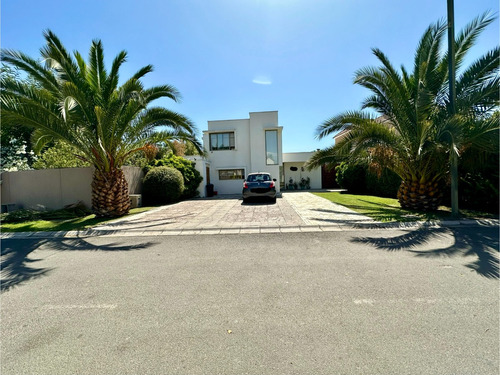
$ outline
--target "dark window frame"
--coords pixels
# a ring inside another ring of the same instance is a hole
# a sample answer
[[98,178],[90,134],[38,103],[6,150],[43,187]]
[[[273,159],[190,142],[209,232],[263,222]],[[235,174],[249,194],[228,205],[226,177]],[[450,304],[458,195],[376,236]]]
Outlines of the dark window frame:
[[[265,155],[266,165],[279,165],[279,134],[277,129],[266,129],[265,132]],[[276,151],[276,158],[275,162],[271,163],[268,163],[268,154],[274,154],[274,152],[268,152],[269,147],[268,146],[268,137],[267,135],[269,131],[269,133],[274,132],[276,135],[276,141],[275,145]]]
[[[235,150],[235,132],[233,131],[228,131],[226,132],[213,132],[209,133],[209,145],[210,151],[222,151]],[[227,134],[228,136],[228,141],[229,145],[227,146],[223,146],[219,147],[218,145],[219,141],[219,135],[223,136],[223,135]],[[213,136],[216,136],[216,142],[213,141]],[[215,146],[214,143],[218,143]]]
[[[219,180],[225,180],[227,181],[232,180],[244,180],[245,178],[245,169],[243,168],[228,168],[224,169],[220,169],[218,170],[218,174]],[[231,176],[223,176],[224,172],[228,172],[230,171],[237,171],[241,172]],[[221,172],[223,172],[222,176]]]

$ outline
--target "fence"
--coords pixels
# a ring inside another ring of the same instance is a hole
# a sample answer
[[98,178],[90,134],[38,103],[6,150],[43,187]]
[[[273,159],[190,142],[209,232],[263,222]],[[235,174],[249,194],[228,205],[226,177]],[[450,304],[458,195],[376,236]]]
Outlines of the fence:
[[[0,200],[3,208],[9,205],[14,205],[18,208],[47,209],[58,209],[62,208],[66,205],[82,201],[87,207],[91,208],[91,184],[93,172],[93,168],[63,168],[61,169],[31,170],[27,171],[5,172],[1,174],[1,179]],[[142,183],[143,173],[140,167],[123,167],[124,174],[129,186],[129,194],[140,194],[142,190]]]

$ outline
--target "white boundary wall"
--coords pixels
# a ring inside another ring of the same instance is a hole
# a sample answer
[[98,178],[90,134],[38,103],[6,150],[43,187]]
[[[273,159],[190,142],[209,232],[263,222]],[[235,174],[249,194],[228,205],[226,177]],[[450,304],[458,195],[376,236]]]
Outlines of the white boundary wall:
[[[93,168],[71,168],[36,170],[9,172],[5,172],[1,174],[1,192],[0,199],[2,205],[9,204],[14,204],[19,208],[46,209],[58,209],[62,208],[66,205],[75,203],[81,200],[89,209],[91,206],[91,185],[93,172]],[[142,180],[144,176],[141,168],[128,166],[122,168],[129,186],[129,194],[140,194],[142,191]]]

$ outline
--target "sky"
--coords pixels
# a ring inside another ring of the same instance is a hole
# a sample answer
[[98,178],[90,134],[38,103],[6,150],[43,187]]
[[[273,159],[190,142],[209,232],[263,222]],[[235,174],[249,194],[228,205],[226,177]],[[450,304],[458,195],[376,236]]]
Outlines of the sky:
[[[446,17],[446,0],[177,0],[44,0],[1,0],[1,47],[21,51],[33,57],[39,57],[39,50],[44,44],[43,31],[49,29],[56,33],[68,50],[77,50],[86,57],[92,40],[99,39],[103,42],[107,67],[121,50],[127,50],[128,60],[121,68],[120,75],[124,80],[145,65],[152,64],[156,69],[143,79],[146,87],[162,84],[172,84],[181,92],[182,101],[178,103],[163,98],[155,103],[188,116],[196,124],[201,140],[201,131],[207,130],[207,121],[249,118],[249,112],[278,111],[279,125],[283,127],[283,152],[306,152],[334,144],[331,138],[319,140],[315,137],[316,127],[329,118],[348,110],[358,110],[363,99],[370,94],[366,89],[353,84],[354,72],[360,68],[378,65],[371,48],[380,48],[395,66],[405,65],[411,70],[415,49],[422,34],[430,24]],[[499,0],[455,0],[455,28],[457,32],[477,15],[489,10],[498,17]],[[500,43],[498,18],[482,35],[470,53],[469,63]]]

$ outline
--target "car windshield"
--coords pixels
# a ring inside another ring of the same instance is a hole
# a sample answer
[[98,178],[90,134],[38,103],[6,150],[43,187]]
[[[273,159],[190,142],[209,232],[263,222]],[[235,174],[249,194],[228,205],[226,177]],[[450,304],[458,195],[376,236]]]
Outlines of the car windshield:
[[270,176],[266,174],[256,174],[254,175],[249,175],[247,179],[248,182],[257,182],[266,181],[270,181]]

